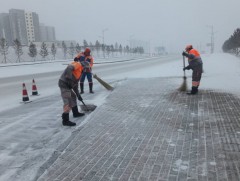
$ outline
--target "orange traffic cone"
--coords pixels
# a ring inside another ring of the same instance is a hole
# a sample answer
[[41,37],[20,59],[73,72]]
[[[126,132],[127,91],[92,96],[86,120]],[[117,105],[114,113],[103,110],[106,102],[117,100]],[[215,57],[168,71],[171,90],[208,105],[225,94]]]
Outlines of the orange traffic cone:
[[22,84],[23,86],[22,94],[23,98],[22,96],[22,101],[25,102],[29,101],[28,93],[27,92],[26,88],[25,83]]
[[34,78],[32,81],[32,95],[38,95],[37,87],[36,86]]

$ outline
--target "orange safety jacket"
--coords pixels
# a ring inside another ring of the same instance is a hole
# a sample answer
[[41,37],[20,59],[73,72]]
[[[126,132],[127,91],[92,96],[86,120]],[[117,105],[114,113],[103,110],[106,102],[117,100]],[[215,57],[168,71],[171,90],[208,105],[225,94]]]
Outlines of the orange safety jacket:
[[77,80],[80,79],[83,69],[82,65],[78,62],[75,62],[75,61],[71,63],[74,67],[74,68],[73,72],[72,72],[74,76]]
[[190,67],[193,68],[198,66],[202,66],[202,60],[200,56],[200,53],[195,49],[190,49],[192,50],[188,51],[188,57],[187,55],[188,59],[188,62]]
[[192,49],[187,53],[192,54],[197,57],[200,57],[200,53],[195,49]]
[[71,62],[64,71],[60,77],[59,87],[65,88],[74,89],[74,92],[77,93],[78,83],[80,78],[82,74],[83,68],[81,64],[82,63],[76,62]]

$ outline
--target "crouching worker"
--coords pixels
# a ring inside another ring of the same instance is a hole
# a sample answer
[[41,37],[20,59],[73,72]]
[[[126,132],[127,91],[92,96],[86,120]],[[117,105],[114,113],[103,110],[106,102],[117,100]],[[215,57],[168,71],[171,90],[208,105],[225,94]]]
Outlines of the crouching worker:
[[198,93],[198,87],[199,87],[202,74],[203,70],[203,65],[202,60],[200,56],[200,53],[195,49],[194,49],[192,45],[187,45],[185,49],[187,51],[182,53],[182,55],[188,58],[188,61],[189,65],[183,68],[185,69],[182,70],[188,70],[192,69],[192,88],[191,92],[187,93],[189,95],[193,95]]
[[78,112],[77,99],[82,102],[82,98],[79,92],[78,85],[79,80],[81,76],[83,68],[81,64],[78,62],[71,62],[73,63],[69,64],[62,74],[59,80],[58,84],[60,88],[62,100],[63,100],[63,105],[62,124],[65,126],[74,126],[77,124],[70,121],[69,120],[69,113],[72,109],[73,115],[73,117],[77,117],[84,116],[84,113],[80,113]]

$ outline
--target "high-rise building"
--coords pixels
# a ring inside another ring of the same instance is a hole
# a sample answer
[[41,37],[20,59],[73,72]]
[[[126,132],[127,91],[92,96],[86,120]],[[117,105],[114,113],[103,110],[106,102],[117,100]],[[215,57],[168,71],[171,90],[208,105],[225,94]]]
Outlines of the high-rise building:
[[25,15],[26,28],[27,32],[28,44],[30,44],[32,42],[37,42],[41,41],[40,35],[39,18],[37,14],[33,12],[26,12]]
[[5,38],[8,44],[8,45],[12,45],[13,43],[13,41],[11,31],[9,18],[9,14],[7,13],[0,13],[0,38]]
[[44,24],[40,24],[40,31],[41,41],[56,41],[55,32],[55,28],[50,26],[45,26]]
[[11,9],[10,8],[9,13],[0,13],[0,38],[2,37],[6,39],[9,45],[13,45],[13,41],[17,39],[21,42],[22,45],[28,45],[32,42],[44,42],[42,41],[51,42],[56,41],[55,32],[55,28],[50,26],[40,25],[39,21],[39,17],[37,13],[33,12],[26,12],[23,10],[15,9]]
[[56,40],[55,33],[55,28],[51,26],[47,26],[46,29],[47,27],[48,39],[50,41],[55,41]]
[[9,12],[10,25],[12,33],[12,36],[14,40],[17,39],[21,42],[22,45],[27,45],[28,43],[27,33],[26,26],[25,18],[25,14],[24,10],[14,9],[10,9]]

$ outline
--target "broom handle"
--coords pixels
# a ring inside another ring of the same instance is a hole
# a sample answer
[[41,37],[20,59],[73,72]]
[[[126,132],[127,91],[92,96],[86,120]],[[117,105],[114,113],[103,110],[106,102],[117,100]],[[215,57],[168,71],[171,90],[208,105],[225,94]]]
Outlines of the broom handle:
[[[183,66],[185,69],[185,57],[183,55]],[[186,77],[185,70],[184,68],[184,77]]]

